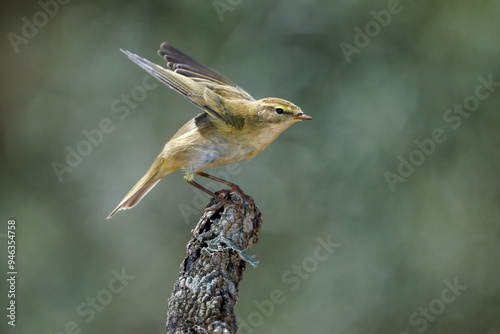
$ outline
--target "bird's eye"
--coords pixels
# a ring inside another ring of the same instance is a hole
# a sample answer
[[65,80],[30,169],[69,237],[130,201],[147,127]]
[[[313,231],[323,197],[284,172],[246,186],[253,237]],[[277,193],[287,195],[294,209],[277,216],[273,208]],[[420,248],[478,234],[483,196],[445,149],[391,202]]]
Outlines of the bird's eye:
[[284,112],[285,111],[281,108],[276,108],[275,110],[277,114],[283,114]]

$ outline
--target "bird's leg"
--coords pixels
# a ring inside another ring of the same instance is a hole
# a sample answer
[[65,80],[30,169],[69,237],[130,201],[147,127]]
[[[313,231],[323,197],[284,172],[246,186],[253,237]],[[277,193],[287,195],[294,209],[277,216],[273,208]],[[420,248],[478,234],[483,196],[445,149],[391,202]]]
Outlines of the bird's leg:
[[221,198],[214,193],[202,186],[193,180],[186,180],[187,182],[200,190],[204,192],[213,198],[227,205],[231,204],[230,202],[223,198]]
[[197,172],[196,174],[198,175],[209,179],[223,184],[231,188],[237,192],[241,194],[244,194],[240,187],[237,185],[228,181],[222,179],[203,172]]

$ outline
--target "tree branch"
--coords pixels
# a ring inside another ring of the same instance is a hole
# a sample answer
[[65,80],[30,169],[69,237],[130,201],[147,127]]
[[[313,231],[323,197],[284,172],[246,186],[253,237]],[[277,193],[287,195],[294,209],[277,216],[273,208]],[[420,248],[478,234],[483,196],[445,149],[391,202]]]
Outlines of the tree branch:
[[238,300],[238,286],[243,277],[243,273],[247,261],[256,266],[251,256],[245,253],[258,239],[257,234],[261,226],[261,214],[252,198],[242,193],[226,190],[220,190],[216,194],[225,198],[230,204],[225,204],[213,199],[206,208],[198,224],[192,232],[192,237],[187,246],[187,255],[181,265],[178,279],[174,286],[172,294],[168,302],[167,325],[167,332],[176,334],[191,333],[218,333],[231,334],[236,333],[237,329],[236,317],[234,313],[234,307]]

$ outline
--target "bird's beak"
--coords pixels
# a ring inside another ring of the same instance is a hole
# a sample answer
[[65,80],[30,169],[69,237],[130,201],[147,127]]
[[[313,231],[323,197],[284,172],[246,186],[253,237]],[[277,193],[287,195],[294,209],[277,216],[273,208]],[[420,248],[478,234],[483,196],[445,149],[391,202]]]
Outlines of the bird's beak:
[[296,115],[295,114],[294,118],[300,120],[313,120],[313,118],[312,117],[307,115],[303,113],[300,114]]

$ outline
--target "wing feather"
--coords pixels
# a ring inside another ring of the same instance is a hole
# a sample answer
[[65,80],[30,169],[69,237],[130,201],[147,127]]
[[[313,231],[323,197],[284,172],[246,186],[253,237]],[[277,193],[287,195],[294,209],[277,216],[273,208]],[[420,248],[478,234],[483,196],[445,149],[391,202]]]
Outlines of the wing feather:
[[235,115],[232,109],[227,107],[231,100],[238,100],[255,101],[251,96],[228,79],[193,60],[179,51],[163,43],[162,48],[170,53],[164,55],[165,59],[170,60],[168,64],[170,69],[166,69],[144,58],[125,50],[120,50],[134,62],[154,77],[182,95],[189,101],[204,110],[208,115],[212,116],[213,121],[222,122],[229,126],[237,128],[241,128],[244,123],[239,115]]
[[231,91],[233,97],[248,100],[255,100],[252,96],[235,84],[228,78],[205,66],[199,63],[180,51],[166,43],[162,43],[158,54],[164,58],[167,62],[168,67],[175,72],[188,77],[204,81],[208,81],[217,86],[226,86],[226,89],[232,88]]

